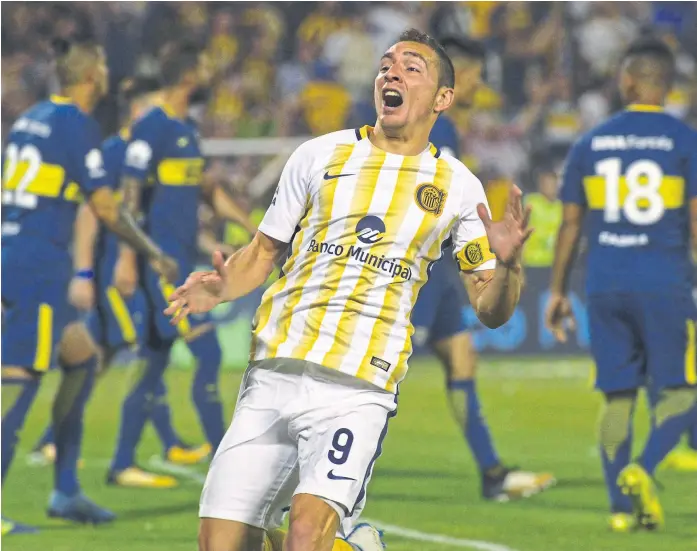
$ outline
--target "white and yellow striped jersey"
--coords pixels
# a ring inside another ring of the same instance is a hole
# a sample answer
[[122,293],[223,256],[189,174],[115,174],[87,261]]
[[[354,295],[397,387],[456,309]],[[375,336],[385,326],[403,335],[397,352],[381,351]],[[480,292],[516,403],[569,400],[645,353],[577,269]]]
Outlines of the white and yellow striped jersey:
[[476,208],[479,203],[488,204],[480,181],[457,159],[442,154],[432,144],[419,156],[401,156],[377,149],[367,137],[373,128],[367,126],[357,130],[343,130],[308,141],[295,151],[284,168],[276,194],[258,230],[276,240],[292,244],[280,278],[265,292],[253,324],[252,360],[283,357],[305,360],[361,378],[393,393],[405,375],[411,350],[411,311],[432,264],[440,258],[443,247],[450,239],[461,270],[491,269],[496,264]]

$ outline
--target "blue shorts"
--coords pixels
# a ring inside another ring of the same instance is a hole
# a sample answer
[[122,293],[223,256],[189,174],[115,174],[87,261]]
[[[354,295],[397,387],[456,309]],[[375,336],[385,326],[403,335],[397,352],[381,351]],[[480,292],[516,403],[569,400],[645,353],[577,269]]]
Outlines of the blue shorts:
[[697,384],[697,368],[695,330],[697,311],[690,293],[669,293],[639,294],[638,293],[595,295],[588,296],[588,313],[591,349],[596,365],[596,388],[606,393],[635,389],[643,385],[654,391],[665,388]]
[[143,269],[144,292],[147,306],[146,327],[144,338],[150,345],[158,345],[164,342],[172,341],[180,337],[187,339],[192,338],[200,331],[204,330],[207,325],[213,321],[209,313],[195,316],[189,316],[181,321],[175,326],[170,325],[170,319],[162,312],[169,304],[167,299],[174,291],[177,286],[183,284],[191,270],[180,264],[180,279],[175,286],[166,282],[148,266]]
[[122,296],[116,288],[110,285],[98,285],[96,307],[90,314],[87,321],[88,328],[94,339],[104,348],[111,350],[115,350],[124,346],[134,346],[141,342],[144,336],[147,304],[144,292],[139,287],[132,296],[126,298]]
[[14,266],[3,263],[2,276],[2,300],[3,310],[2,345],[2,365],[23,367],[38,372],[47,372],[53,365],[63,331],[68,324],[78,319],[78,312],[68,301],[69,276],[56,274],[50,267],[36,267],[32,270],[18,269]]
[[448,250],[441,259],[433,265],[428,280],[421,290],[411,316],[411,320],[414,327],[413,342],[416,347],[429,345],[465,331],[467,327],[465,320],[465,310],[467,303],[466,292],[455,261],[449,256]]

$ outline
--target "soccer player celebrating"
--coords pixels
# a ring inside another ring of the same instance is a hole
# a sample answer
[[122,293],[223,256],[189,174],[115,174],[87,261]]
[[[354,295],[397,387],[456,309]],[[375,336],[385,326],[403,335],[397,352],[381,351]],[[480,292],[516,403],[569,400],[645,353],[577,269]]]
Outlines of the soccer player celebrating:
[[[64,374],[52,408],[56,445],[55,488],[49,503],[49,515],[79,522],[100,523],[113,520],[114,514],[93,503],[81,493],[76,471],[82,436],[84,407],[93,384],[97,363],[95,349],[83,325],[76,322],[75,309],[67,302],[71,280],[90,278],[91,274],[73,271],[69,250],[79,195],[84,195],[97,216],[113,231],[137,250],[147,255],[156,270],[170,278],[176,278],[176,264],[140,230],[130,213],[121,208],[113,192],[105,182],[98,127],[89,114],[107,88],[107,71],[103,52],[97,44],[85,42],[72,44],[56,41],[56,72],[63,93],[28,109],[13,125],[5,152],[2,182],[3,221],[2,228],[2,300],[4,308],[2,387],[4,412],[2,422],[2,477],[4,481],[16,449],[17,437],[37,392],[42,374],[51,367],[57,345],[61,341],[58,362]],[[27,527],[3,519],[2,534],[31,530]]]
[[[456,264],[451,255],[446,254],[433,266],[428,281],[420,293],[412,314],[414,329],[413,340],[420,345],[428,344],[442,362],[447,374],[447,390],[451,409],[480,469],[483,498],[501,501],[533,495],[551,486],[555,481],[553,476],[547,473],[535,473],[506,467],[501,462],[495,449],[489,429],[481,411],[475,379],[477,361],[476,352],[462,314],[466,304],[465,290],[459,278]],[[443,45],[453,61],[457,91],[456,101],[460,106],[470,109],[481,80],[485,51],[482,45],[474,41],[461,38],[448,38],[443,41]],[[441,150],[457,157],[460,148],[458,134],[453,122],[446,114],[437,119],[430,136],[430,141]]]
[[[559,231],[546,322],[558,340],[565,341],[565,323],[572,315],[567,293],[568,281],[586,210],[589,247],[587,274],[588,312],[592,354],[597,366],[596,386],[605,396],[600,426],[600,452],[611,507],[610,528],[621,532],[636,528],[657,529],[663,525],[663,513],[651,478],[656,467],[676,444],[697,415],[697,357],[695,353],[695,306],[691,296],[690,236],[693,249],[697,238],[697,134],[683,123],[664,112],[662,106],[671,87],[675,69],[673,53],[663,42],[647,37],[629,47],[619,72],[619,89],[627,108],[580,138],[568,155],[561,193],[564,204],[563,223]],[[632,419],[638,388],[647,384],[652,400],[652,428],[645,448],[635,463],[630,463]]]
[[[440,258],[443,243],[450,237],[473,306],[485,326],[498,327],[509,319],[519,299],[520,250],[530,233],[518,188],[513,189],[504,220],[491,222],[482,185],[458,160],[443,154],[427,140],[438,115],[449,108],[454,98],[454,67],[440,44],[420,31],[409,30],[382,56],[373,94],[378,115],[375,127],[339,131],[309,141],[294,152],[284,170],[275,196],[252,242],[225,261],[219,253],[213,257],[214,271],[194,273],[173,294],[167,311],[173,323],[249,293],[266,281],[280,252],[291,246],[280,279],[266,291],[254,322],[251,362],[240,391],[234,419],[212,462],[201,498],[199,546],[204,551],[229,551],[261,548],[264,530],[276,527],[282,507],[290,503],[290,527],[284,543],[286,551],[326,551],[333,549],[381,550],[379,533],[364,525],[350,532],[355,525],[354,507],[363,501],[367,485],[384,440],[388,420],[396,414],[398,385],[405,375],[411,348],[410,314],[431,263]],[[333,540],[340,526],[349,541]]]

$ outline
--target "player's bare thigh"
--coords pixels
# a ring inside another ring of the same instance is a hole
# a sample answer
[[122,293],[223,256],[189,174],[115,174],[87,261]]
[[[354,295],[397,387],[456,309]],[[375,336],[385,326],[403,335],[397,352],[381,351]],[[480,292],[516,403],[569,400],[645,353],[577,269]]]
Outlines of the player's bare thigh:
[[97,351],[97,347],[92,338],[84,323],[80,322],[73,322],[66,326],[64,330],[61,338],[59,354],[62,361],[65,365],[77,365],[87,361],[95,355]]
[[476,373],[477,355],[471,335],[467,332],[461,332],[433,343],[433,350],[444,365],[449,379],[452,380],[473,379]]

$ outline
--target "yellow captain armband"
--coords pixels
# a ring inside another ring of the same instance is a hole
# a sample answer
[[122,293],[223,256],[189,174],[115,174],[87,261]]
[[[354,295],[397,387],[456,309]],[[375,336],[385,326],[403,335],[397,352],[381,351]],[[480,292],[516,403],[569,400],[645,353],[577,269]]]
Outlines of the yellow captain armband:
[[460,271],[470,271],[475,269],[490,260],[495,259],[495,254],[491,251],[488,240],[488,237],[485,235],[467,242],[461,250],[456,253],[456,258]]

